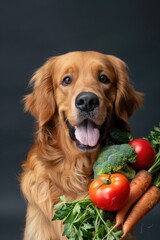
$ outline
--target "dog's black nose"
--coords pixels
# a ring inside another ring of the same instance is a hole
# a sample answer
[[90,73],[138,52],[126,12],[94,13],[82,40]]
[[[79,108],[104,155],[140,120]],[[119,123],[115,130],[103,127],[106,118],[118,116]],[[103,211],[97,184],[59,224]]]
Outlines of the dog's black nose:
[[88,112],[92,111],[97,107],[99,106],[99,100],[96,94],[95,94],[91,92],[83,92],[81,93],[76,97],[75,104],[78,109],[82,111]]

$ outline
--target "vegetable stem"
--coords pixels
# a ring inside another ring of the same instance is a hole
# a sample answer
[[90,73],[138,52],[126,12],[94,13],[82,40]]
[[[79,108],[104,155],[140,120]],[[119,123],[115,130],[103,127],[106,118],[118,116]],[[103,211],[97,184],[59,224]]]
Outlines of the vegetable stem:
[[99,209],[98,208],[94,206],[94,208],[96,211],[99,217],[104,224],[105,226],[106,224],[101,215],[99,212]]
[[158,188],[160,188],[160,174],[157,172],[154,177],[154,180],[153,185],[154,185]]
[[156,155],[155,161],[153,165],[149,168],[148,173],[149,171],[152,175],[153,174],[159,170],[160,170],[160,148],[158,152]]

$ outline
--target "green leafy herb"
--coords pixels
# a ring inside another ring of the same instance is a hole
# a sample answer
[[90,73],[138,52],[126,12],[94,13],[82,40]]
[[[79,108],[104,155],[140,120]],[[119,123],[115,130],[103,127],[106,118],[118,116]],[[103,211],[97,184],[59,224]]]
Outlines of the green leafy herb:
[[149,142],[150,141],[157,153],[159,151],[160,145],[160,124],[159,122],[158,126],[154,127],[155,128],[151,131],[150,132],[146,138],[146,140],[147,138]]
[[90,239],[95,240],[120,240],[122,235],[122,231],[120,230],[115,229],[112,224],[112,221],[114,218],[113,214],[109,212],[106,212],[98,208],[92,203],[90,199],[75,200],[75,201],[70,202],[66,202],[65,198],[61,197],[62,202],[61,202],[54,206],[55,214],[52,220],[63,220],[64,228],[64,230],[63,235],[67,237],[69,240],[86,240]]
[[159,174],[160,168],[160,122],[157,127],[156,125],[153,130],[152,129],[146,138],[149,142],[150,141],[154,148],[156,152],[156,155],[154,164],[150,167],[148,171],[152,174],[153,174],[154,184],[155,185],[159,187],[160,187],[160,172]]
[[116,128],[112,128],[109,133],[111,141],[115,144],[122,144],[127,143],[132,140],[133,140],[133,136],[130,132]]

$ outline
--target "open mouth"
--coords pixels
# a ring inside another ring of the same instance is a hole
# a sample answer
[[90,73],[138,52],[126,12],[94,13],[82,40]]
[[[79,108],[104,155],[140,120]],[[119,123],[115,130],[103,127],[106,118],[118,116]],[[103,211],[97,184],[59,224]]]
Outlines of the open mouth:
[[105,131],[105,122],[103,125],[99,126],[89,119],[85,119],[85,120],[81,122],[81,123],[75,126],[73,126],[67,121],[66,121],[70,136],[72,140],[76,142],[76,144],[80,149],[85,150],[89,150],[95,148],[99,143]]

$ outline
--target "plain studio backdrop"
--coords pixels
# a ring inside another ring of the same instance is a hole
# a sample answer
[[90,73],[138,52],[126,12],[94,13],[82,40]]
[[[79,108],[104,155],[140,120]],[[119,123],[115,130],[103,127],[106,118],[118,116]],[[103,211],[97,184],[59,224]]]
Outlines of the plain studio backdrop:
[[[160,0],[109,0],[47,0],[43,1],[33,0],[18,0],[14,1],[10,0],[2,0],[0,4],[0,97],[0,240],[21,240],[25,221],[25,212],[26,204],[20,192],[19,187],[18,177],[21,171],[20,165],[25,158],[29,149],[33,142],[33,138],[34,120],[29,115],[24,113],[21,100],[25,94],[31,90],[26,87],[34,71],[46,61],[50,56],[57,55],[70,51],[79,50],[94,50],[118,56],[126,62],[129,68],[130,76],[133,84],[137,90],[145,93],[144,107],[140,110],[136,112],[130,120],[133,134],[138,137],[145,136],[160,120],[160,110],[159,112],[160,97],[159,93],[160,87],[160,13]],[[145,217],[136,225],[136,233],[139,240],[159,239],[160,219],[159,207],[157,206]]]

